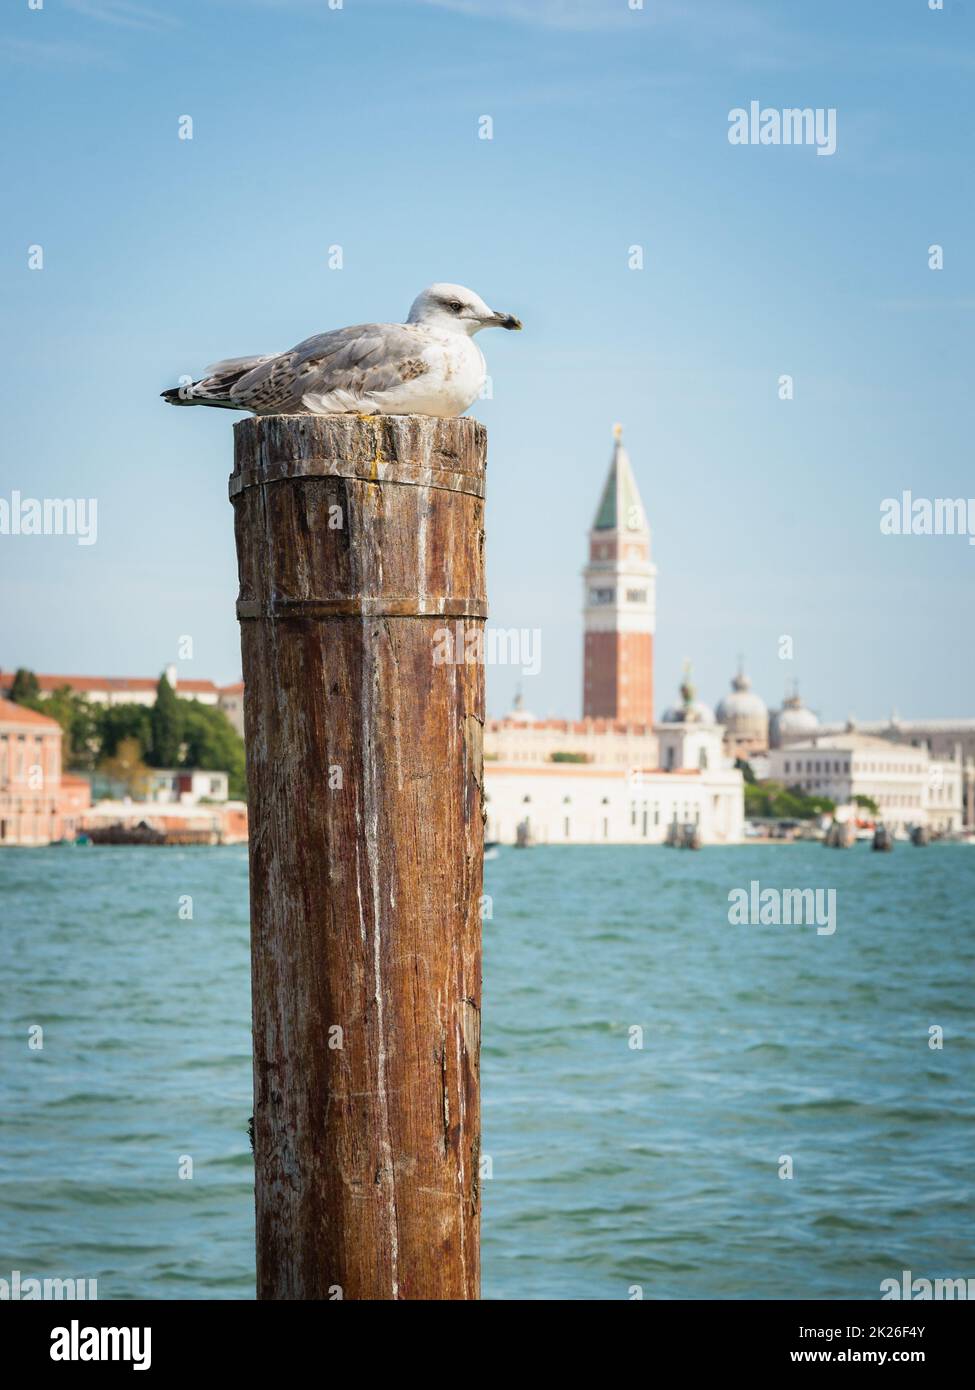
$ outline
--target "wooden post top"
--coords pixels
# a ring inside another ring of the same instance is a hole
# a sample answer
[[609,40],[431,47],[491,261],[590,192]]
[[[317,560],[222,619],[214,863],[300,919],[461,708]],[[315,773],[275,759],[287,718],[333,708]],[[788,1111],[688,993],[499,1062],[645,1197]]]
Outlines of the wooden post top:
[[237,610],[240,620],[296,618],[393,617],[486,618],[483,556],[487,431],[471,417],[312,415],[253,416],[235,424],[235,466],[228,485],[237,516],[240,592]]
[[235,424],[235,463],[229,486],[231,500],[248,487],[293,478],[332,477],[355,478],[372,483],[389,483],[439,488],[483,497],[487,434],[484,425],[471,417],[316,415],[303,414],[249,417]]

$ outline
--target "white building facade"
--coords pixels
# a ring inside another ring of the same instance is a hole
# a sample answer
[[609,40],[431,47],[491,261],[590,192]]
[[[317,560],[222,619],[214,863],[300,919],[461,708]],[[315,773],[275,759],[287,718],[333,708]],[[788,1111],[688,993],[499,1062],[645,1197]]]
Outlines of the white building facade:
[[957,832],[963,825],[963,768],[961,759],[933,759],[926,748],[903,745],[856,732],[840,735],[827,735],[769,751],[769,777],[808,794],[824,795],[839,804],[847,804],[857,795],[869,797],[878,806],[880,819],[892,830],[921,825],[932,831]]
[[515,844],[521,825],[536,844],[662,844],[671,826],[695,826],[704,845],[739,843],[743,837],[743,780],[740,772],[729,766],[721,751],[721,728],[659,726],[657,730],[661,748],[666,754],[671,769],[570,764],[518,765],[514,763],[486,762],[484,767],[486,839]]

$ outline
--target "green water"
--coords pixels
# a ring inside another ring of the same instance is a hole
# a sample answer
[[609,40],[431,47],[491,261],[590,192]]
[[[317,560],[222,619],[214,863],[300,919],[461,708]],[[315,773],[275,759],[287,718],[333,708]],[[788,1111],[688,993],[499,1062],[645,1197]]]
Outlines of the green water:
[[[973,1036],[975,850],[962,846],[898,847],[891,856],[800,845],[683,851],[609,847],[506,850],[485,868],[494,916],[485,923],[483,1062],[483,1260],[485,1297],[625,1298],[635,1284],[649,1297],[878,1298],[881,1278],[972,1276]],[[0,1115],[0,1272],[97,1278],[99,1297],[249,1298],[253,1292],[252,1166],[245,1124],[251,1111],[246,856],[244,849],[63,848],[0,853]],[[836,888],[837,930],[829,937],[811,927],[729,926],[728,892],[755,879],[767,887]],[[27,1048],[30,1026],[43,1026],[43,1051]],[[945,1030],[942,1050],[928,1047],[931,1026]],[[179,1178],[181,1156],[193,1158],[193,1179]],[[794,1177],[778,1177],[782,1155],[791,1156]],[[193,920],[179,918],[184,897],[192,897]]]

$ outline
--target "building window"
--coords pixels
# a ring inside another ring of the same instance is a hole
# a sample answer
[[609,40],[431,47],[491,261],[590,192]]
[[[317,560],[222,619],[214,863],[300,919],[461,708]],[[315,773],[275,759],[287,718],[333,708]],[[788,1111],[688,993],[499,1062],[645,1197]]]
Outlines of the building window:
[[647,591],[644,589],[627,589],[626,594],[627,602],[634,603],[645,603],[647,600]]
[[565,838],[568,838],[570,834],[570,818],[565,816],[564,821],[564,834]]
[[615,590],[612,588],[596,588],[590,590],[590,604],[594,606],[613,604],[615,596]]

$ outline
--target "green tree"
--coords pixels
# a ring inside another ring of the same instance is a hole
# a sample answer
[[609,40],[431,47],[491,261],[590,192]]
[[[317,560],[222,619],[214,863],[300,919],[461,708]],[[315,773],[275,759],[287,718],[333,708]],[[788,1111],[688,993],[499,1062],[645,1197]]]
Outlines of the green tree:
[[102,759],[99,764],[99,769],[108,779],[121,785],[125,790],[126,794],[137,800],[144,799],[148,792],[150,775],[141,757],[141,746],[135,737],[121,739],[115,755]]
[[808,796],[798,787],[785,788],[781,783],[770,780],[764,782],[745,784],[745,816],[784,819],[811,819],[835,809],[835,803],[826,796]]
[[132,702],[123,704],[104,706],[98,712],[97,723],[99,751],[102,757],[115,757],[122,741],[135,738],[139,745],[141,758],[147,759],[153,747],[153,710],[149,707]]
[[876,801],[872,798],[863,794],[857,794],[852,798],[855,804],[865,810],[870,814],[876,817],[880,816],[880,808]]
[[175,768],[179,763],[183,729],[183,713],[179,699],[163,673],[158,681],[156,701],[151,712],[151,737],[149,761],[152,766],[163,768]]
[[183,732],[184,750],[183,765],[189,768],[227,772],[229,779],[229,795],[235,799],[245,799],[247,793],[244,743],[222,710],[194,700],[183,702]]
[[18,668],[15,674],[11,689],[10,698],[14,703],[30,706],[40,698],[40,687],[37,677],[34,672],[24,668]]
[[57,720],[61,726],[65,736],[62,742],[62,760],[66,768],[75,771],[88,771],[93,768],[101,743],[99,727],[95,709],[88,700],[72,691],[67,684],[55,690],[43,703],[42,712]]

